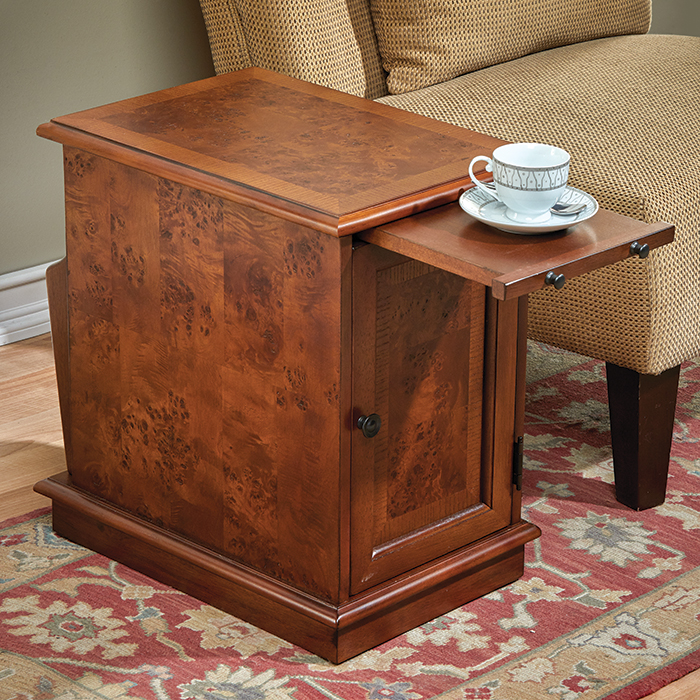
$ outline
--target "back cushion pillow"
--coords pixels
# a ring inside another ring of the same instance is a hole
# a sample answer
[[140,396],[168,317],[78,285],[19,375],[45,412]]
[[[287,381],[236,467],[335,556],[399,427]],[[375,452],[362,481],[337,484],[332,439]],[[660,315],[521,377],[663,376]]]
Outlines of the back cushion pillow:
[[373,99],[386,94],[386,85],[377,47],[367,0],[233,0],[244,36],[251,64],[345,92]]
[[582,42],[606,36],[644,33],[648,31],[651,18],[651,0],[371,0],[371,7],[384,68],[388,73],[388,86],[390,94],[399,94],[442,82],[466,73],[550,48]]

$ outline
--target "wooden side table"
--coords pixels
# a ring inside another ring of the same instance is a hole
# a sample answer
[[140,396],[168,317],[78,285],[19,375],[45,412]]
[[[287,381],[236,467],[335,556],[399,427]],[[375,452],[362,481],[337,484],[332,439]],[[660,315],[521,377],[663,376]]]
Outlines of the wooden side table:
[[519,471],[523,429],[527,293],[542,286],[546,272],[573,275],[625,258],[632,240],[660,246],[674,237],[667,224],[649,226],[603,211],[571,232],[527,238],[496,232],[468,217],[453,203],[469,184],[466,167],[473,156],[493,150],[498,140],[258,69],[249,69],[56,119],[39,128],[39,134],[64,144],[67,257],[48,272],[50,302],[68,472],[37,483],[36,490],[52,498],[56,532],[273,632],[337,663],[514,580],[523,572],[524,545],[540,532],[520,518]]

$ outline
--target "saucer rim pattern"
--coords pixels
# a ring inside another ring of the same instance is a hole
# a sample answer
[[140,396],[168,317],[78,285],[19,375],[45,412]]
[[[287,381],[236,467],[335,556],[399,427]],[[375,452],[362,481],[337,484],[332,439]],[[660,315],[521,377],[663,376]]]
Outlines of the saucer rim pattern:
[[[523,235],[533,235],[566,230],[589,219],[597,213],[599,206],[597,200],[590,194],[577,188],[567,185],[566,189],[559,201],[565,203],[583,201],[588,201],[588,206],[574,217],[567,217],[551,214],[549,223],[545,222],[536,224],[517,223],[506,218],[504,211],[505,205],[481,190],[475,187],[465,191],[459,198],[459,204],[463,211],[480,221],[492,227],[505,232]],[[488,211],[487,207],[494,209],[489,205],[495,205],[498,211]]]

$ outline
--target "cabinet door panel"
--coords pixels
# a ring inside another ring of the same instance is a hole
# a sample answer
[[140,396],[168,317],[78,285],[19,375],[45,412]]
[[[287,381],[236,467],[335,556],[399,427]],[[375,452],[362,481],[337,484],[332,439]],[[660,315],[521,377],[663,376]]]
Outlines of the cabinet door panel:
[[[510,490],[494,501],[493,449],[483,442],[493,439],[493,429],[482,430],[484,407],[492,411],[493,397],[484,402],[484,381],[495,373],[485,372],[486,342],[486,287],[438,269],[371,245],[358,248],[353,257],[353,380],[354,426],[362,415],[377,414],[383,423],[375,437],[366,437],[360,429],[353,430],[351,570],[351,593],[358,592],[490,534],[510,523]],[[495,480],[503,491],[504,476]]]

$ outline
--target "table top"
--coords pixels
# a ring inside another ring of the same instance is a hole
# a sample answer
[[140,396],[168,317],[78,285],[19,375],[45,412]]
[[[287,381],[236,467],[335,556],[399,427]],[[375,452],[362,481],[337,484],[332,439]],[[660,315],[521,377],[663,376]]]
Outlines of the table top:
[[363,240],[489,286],[495,299],[508,300],[544,287],[546,273],[562,274],[568,279],[630,257],[630,245],[634,242],[647,244],[650,250],[674,240],[675,228],[666,222],[647,224],[601,208],[590,220],[561,231],[538,235],[524,235],[502,232],[478,221],[464,212],[456,202],[402,220],[386,224],[359,234]]
[[456,199],[469,183],[468,164],[475,155],[491,153],[502,141],[398,109],[256,68],[250,68],[57,118],[39,127],[38,134],[228,198],[274,209],[281,216],[301,218],[308,225],[335,235],[345,235]]
[[461,193],[472,186],[467,169],[473,156],[491,153],[502,141],[439,121],[258,68],[250,68],[56,118],[38,128],[39,135],[210,193],[264,210],[335,236],[357,234],[365,240],[490,286],[494,297],[505,300],[543,287],[545,273],[553,269],[570,277],[629,257],[629,243],[642,240],[652,248],[672,241],[674,228],[664,223],[649,225],[602,210],[591,219],[563,233],[528,236],[500,232],[473,219],[455,203]]

